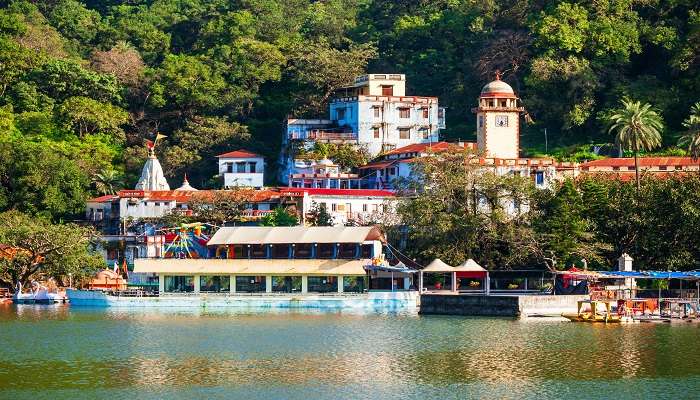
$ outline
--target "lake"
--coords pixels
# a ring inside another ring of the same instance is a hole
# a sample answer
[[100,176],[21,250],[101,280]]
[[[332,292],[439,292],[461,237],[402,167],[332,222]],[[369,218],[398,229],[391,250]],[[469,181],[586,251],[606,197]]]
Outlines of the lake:
[[700,396],[700,326],[685,326],[645,324],[625,325],[591,325],[557,321],[431,316],[411,314],[373,315],[303,312],[253,312],[181,310],[118,311],[103,309],[80,309],[67,306],[22,306],[0,305],[0,397],[10,399],[136,399],[171,398],[314,399],[318,398],[447,399],[482,398],[530,399],[651,398],[696,398]]

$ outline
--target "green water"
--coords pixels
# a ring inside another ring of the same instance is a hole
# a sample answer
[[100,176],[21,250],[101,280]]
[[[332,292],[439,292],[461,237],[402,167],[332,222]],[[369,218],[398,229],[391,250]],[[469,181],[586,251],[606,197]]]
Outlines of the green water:
[[111,311],[100,309],[78,309],[65,306],[0,306],[0,399],[83,399],[220,398],[261,399],[370,398],[374,399],[555,398],[675,398],[700,398],[700,326],[641,325],[590,325],[564,322],[406,315],[358,315],[319,313],[251,313],[183,311]]

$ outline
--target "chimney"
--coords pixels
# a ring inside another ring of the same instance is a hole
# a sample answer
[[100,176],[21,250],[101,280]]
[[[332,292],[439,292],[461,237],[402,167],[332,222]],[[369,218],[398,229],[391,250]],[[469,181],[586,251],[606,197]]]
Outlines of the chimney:
[[618,270],[621,271],[632,271],[632,266],[633,258],[628,255],[627,253],[623,253],[618,259]]

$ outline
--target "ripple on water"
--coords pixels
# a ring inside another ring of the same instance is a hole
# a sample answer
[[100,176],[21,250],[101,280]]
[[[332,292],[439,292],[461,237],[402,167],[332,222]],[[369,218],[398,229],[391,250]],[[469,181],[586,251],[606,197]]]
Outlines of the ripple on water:
[[594,397],[615,393],[621,398],[631,397],[641,389],[658,392],[662,397],[675,392],[684,393],[697,387],[700,371],[700,352],[695,350],[700,333],[697,326],[637,325],[594,325],[553,322],[530,323],[508,319],[419,316],[412,314],[359,315],[343,313],[265,312],[205,312],[188,310],[136,312],[71,309],[67,307],[7,307],[0,309],[0,342],[3,346],[0,368],[0,392],[21,395],[29,393],[50,397],[130,397],[137,392],[143,397],[215,397],[235,393],[237,397],[260,398],[378,397],[391,398],[462,398],[466,397],[529,398]]

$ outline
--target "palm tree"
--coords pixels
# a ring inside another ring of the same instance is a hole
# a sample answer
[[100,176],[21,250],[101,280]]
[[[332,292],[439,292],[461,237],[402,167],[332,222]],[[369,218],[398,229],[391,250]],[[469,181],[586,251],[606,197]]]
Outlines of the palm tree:
[[[689,155],[694,161],[700,160],[700,101],[692,105],[690,114],[688,118],[684,120],[683,125],[686,129],[685,134],[680,137],[678,145],[686,148]],[[699,173],[700,171],[700,164],[699,166]]]
[[93,178],[93,182],[98,192],[103,195],[111,194],[115,194],[116,190],[115,189],[123,185],[120,174],[114,170],[108,169],[110,170],[102,169],[99,173],[95,173]]
[[611,124],[609,132],[616,132],[616,143],[620,145],[624,148],[634,152],[635,170],[635,174],[637,189],[640,189],[639,168],[639,152],[653,150],[661,145],[661,132],[663,129],[663,121],[661,117],[648,103],[642,104],[641,102],[628,99],[622,99],[622,108],[615,110],[614,114],[608,118]]

